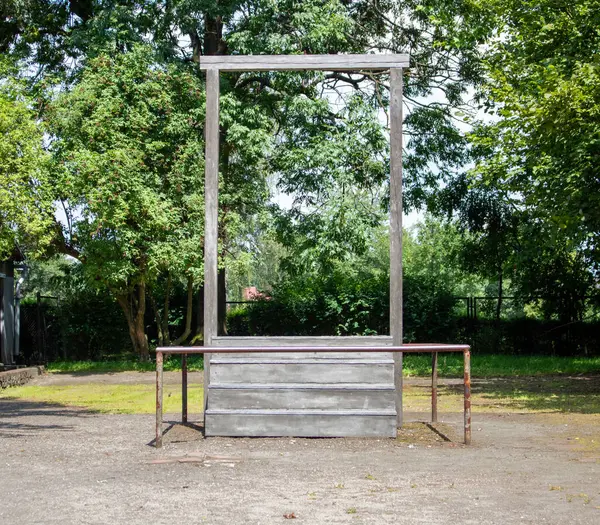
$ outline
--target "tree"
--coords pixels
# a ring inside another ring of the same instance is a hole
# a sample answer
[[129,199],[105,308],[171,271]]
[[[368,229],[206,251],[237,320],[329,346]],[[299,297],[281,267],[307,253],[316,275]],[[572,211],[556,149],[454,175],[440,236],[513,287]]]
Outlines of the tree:
[[[464,138],[455,125],[455,110],[464,108],[468,86],[479,82],[479,47],[486,32],[473,24],[486,11],[470,1],[384,2],[334,0],[219,2],[177,0],[168,3],[88,0],[67,3],[30,0],[30,11],[13,4],[0,39],[3,49],[23,63],[22,73],[39,96],[52,98],[57,90],[71,91],[60,104],[65,110],[56,114],[53,129],[62,152],[61,167],[85,171],[96,164],[91,181],[104,182],[99,174],[109,171],[113,157],[123,179],[130,168],[135,180],[145,180],[136,158],[119,146],[122,138],[110,130],[121,127],[121,120],[102,117],[103,96],[142,106],[140,97],[126,98],[118,93],[130,94],[120,83],[97,78],[102,89],[90,88],[89,70],[109,57],[118,63],[145,43],[156,53],[152,68],[197,76],[190,67],[204,55],[238,53],[325,53],[378,51],[411,52],[414,66],[406,77],[407,116],[406,203],[413,205],[431,204],[439,179],[452,179],[466,160]],[[385,126],[376,122],[377,109],[386,106],[388,91],[386,75],[329,73],[320,74],[227,74],[222,81],[221,153],[220,280],[224,292],[224,268],[231,253],[240,252],[247,219],[264,210],[268,198],[267,173],[276,171],[281,189],[298,197],[292,211],[278,211],[281,238],[290,239],[296,255],[312,253],[323,265],[351,250],[361,251],[368,245],[370,228],[380,223],[382,214],[369,209],[372,203],[385,205],[387,172]],[[120,277],[116,290],[126,290],[127,308],[135,320],[137,346],[144,351],[139,312],[145,308],[142,291],[154,278],[137,264],[127,269],[121,267],[132,254],[127,254],[117,266]],[[109,203],[109,192],[81,190],[71,203],[93,211],[85,218],[88,238],[98,234],[99,201]],[[132,246],[145,246],[146,225],[130,223],[114,214],[100,224],[113,236],[134,241]],[[154,126],[133,132],[143,146],[132,145],[132,151],[144,151],[158,129]],[[76,95],[81,84],[95,104],[89,122],[97,122],[97,130],[90,129],[84,102]],[[157,205],[151,220],[174,225],[168,211]],[[322,92],[339,92],[348,109],[339,110]],[[164,265],[154,264],[147,269],[168,283]],[[184,263],[180,279],[188,280],[198,267]],[[294,146],[297,137],[315,158],[309,159]],[[62,245],[67,252],[76,245],[68,232]],[[132,184],[152,195],[152,183]],[[426,100],[434,92],[443,93],[441,102]],[[317,166],[319,158],[325,160],[326,178]],[[103,258],[110,243],[96,245]],[[67,107],[77,108],[77,118],[70,117]],[[66,155],[69,150],[81,152],[73,160]],[[355,204],[370,198],[367,210]],[[303,170],[293,163],[313,161]],[[150,172],[160,171],[156,162]],[[111,261],[122,251],[113,251]]]
[[67,223],[56,226],[61,235],[56,243],[61,251],[76,258],[83,264],[90,283],[110,290],[126,316],[133,347],[143,359],[148,357],[148,345],[144,321],[148,289],[163,270],[193,282],[201,272],[202,215],[203,197],[200,124],[203,120],[204,96],[195,77],[179,70],[157,65],[148,49],[139,46],[131,52],[111,58],[104,54],[90,61],[74,90],[59,97],[48,110],[49,131],[54,135],[51,147],[54,165],[52,182],[64,211]]
[[[472,183],[483,187],[494,188],[502,199],[525,224],[520,238],[519,265],[531,279],[520,280],[530,294],[555,291],[556,269],[569,267],[566,261],[578,261],[576,266],[598,277],[600,269],[598,250],[600,238],[600,194],[598,182],[600,150],[600,65],[597,59],[600,36],[597,29],[600,24],[600,6],[596,0],[577,0],[566,5],[552,0],[537,0],[525,3],[508,0],[499,0],[491,4],[496,20],[496,38],[492,40],[485,66],[488,79],[481,93],[482,103],[494,117],[478,124],[471,137],[475,155],[480,159],[472,174]],[[541,268],[553,268],[548,283],[542,284],[539,278]],[[580,294],[583,287],[573,284],[572,277],[581,271],[564,274],[564,284],[571,282]],[[595,280],[583,277],[584,288]],[[548,259],[541,265],[540,254]]]
[[439,219],[427,214],[424,221],[417,224],[405,235],[403,254],[403,266],[405,274],[431,282],[436,282],[450,290],[453,295],[461,297],[481,294],[486,282],[479,272],[481,268],[476,264],[465,264],[465,246],[475,241],[474,237],[456,221]]
[[47,157],[43,149],[43,132],[29,103],[20,88],[5,77],[0,82],[0,261],[8,258],[16,251],[27,251],[30,256],[41,255],[48,246],[52,237],[52,194],[48,185],[47,174]]
[[[407,116],[404,124],[408,140],[405,162],[405,202],[407,206],[431,205],[436,198],[439,180],[449,181],[459,173],[467,159],[465,139],[454,123],[471,112],[465,100],[469,87],[481,82],[480,50],[490,31],[490,12],[486,6],[466,0],[411,0],[349,1],[345,0],[275,1],[200,1],[176,0],[169,3],[84,0],[73,2],[48,2],[44,0],[29,0],[26,10],[20,2],[9,2],[0,45],[14,56],[37,66],[23,70],[37,86],[58,77],[70,85],[87,59],[107,52],[112,54],[126,52],[140,42],[152,44],[165,61],[181,63],[197,62],[202,55],[241,53],[323,53],[380,51],[385,52],[410,52],[412,59],[410,73],[406,75],[405,90]],[[223,87],[224,93],[232,90],[241,103],[264,104],[270,97],[257,97],[258,93],[284,96],[294,92],[309,96],[309,103],[325,89],[340,93],[349,90],[364,92],[373,105],[385,106],[387,95],[387,75],[350,75],[333,72],[325,75],[231,75]]]

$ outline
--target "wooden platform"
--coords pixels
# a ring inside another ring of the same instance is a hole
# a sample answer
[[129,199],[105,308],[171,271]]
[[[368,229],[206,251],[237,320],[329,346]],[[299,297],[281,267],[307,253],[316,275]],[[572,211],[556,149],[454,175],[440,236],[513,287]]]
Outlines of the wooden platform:
[[[331,352],[268,352],[211,354],[207,406],[205,413],[205,431],[207,436],[252,436],[343,437],[396,437],[396,414],[394,392],[394,361],[391,352]],[[391,338],[349,338],[351,342],[338,338],[299,337],[289,338],[242,338],[220,337],[212,340],[215,347],[232,346],[332,346],[343,344],[362,345],[391,345]]]
[[187,355],[203,353],[205,378],[205,436],[237,436],[266,437],[287,436],[310,437],[395,437],[398,426],[398,377],[402,370],[395,366],[401,353],[432,353],[432,422],[437,421],[437,352],[462,352],[464,356],[464,421],[465,445],[471,442],[470,377],[470,346],[437,343],[392,345],[388,338],[351,338],[350,345],[346,338],[296,338],[291,345],[278,338],[257,338],[251,342],[245,338],[214,338],[212,347],[159,347],[156,351],[157,376],[156,447],[162,446],[163,426],[163,355],[182,354],[182,422],[187,423]]

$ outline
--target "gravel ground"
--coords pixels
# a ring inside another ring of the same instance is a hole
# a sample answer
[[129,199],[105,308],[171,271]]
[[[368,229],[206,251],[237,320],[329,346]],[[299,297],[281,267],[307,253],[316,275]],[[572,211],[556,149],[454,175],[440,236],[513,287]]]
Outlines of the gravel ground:
[[[459,443],[461,414],[445,414],[438,430],[452,441],[447,441],[423,424],[409,424],[397,439],[253,439],[203,438],[197,428],[175,425],[167,433],[163,450],[152,448],[153,415],[99,415],[84,410],[18,400],[0,399],[0,477],[1,483],[0,524],[181,524],[186,523],[231,524],[323,523],[432,524],[600,524],[600,414],[473,414],[473,446],[466,447]],[[406,420],[423,419],[425,414],[408,414]]]

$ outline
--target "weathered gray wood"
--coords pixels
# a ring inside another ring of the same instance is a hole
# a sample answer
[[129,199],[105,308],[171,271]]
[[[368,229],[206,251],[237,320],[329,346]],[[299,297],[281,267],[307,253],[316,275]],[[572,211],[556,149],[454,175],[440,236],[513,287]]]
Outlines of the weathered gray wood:
[[317,411],[313,410],[307,411],[296,410],[284,411],[243,411],[239,410],[221,411],[215,411],[209,410],[206,415],[205,431],[207,436],[254,436],[275,437],[280,436],[313,437],[396,437],[396,420],[395,411],[333,411],[327,410]]
[[326,347],[331,346],[387,346],[392,344],[392,336],[386,336],[303,336],[249,337],[220,336],[212,338],[212,346],[217,347],[260,347],[283,346],[322,346]]
[[[403,340],[402,281],[402,123],[403,116],[402,107],[402,69],[393,67],[390,71],[390,331],[394,345],[401,345]],[[396,405],[398,427],[402,426],[403,419],[402,392],[403,383],[402,376],[402,353],[394,353],[395,365]]]
[[[205,157],[205,199],[204,272],[204,345],[210,347],[212,343],[212,338],[217,335],[218,321],[218,259],[217,255],[218,245],[218,191],[219,157],[219,75],[218,68],[207,71],[206,88]],[[210,377],[210,354],[204,354],[204,374],[205,378],[204,406],[205,410],[208,402],[208,388]]]
[[366,357],[368,358],[352,358],[352,357],[341,359],[300,357],[295,359],[270,357],[260,359],[249,357],[243,357],[237,354],[212,356],[211,364],[241,364],[239,365],[249,364],[253,365],[260,364],[277,364],[288,365],[297,363],[310,364],[329,364],[333,365],[348,364],[390,364],[394,363],[393,359],[390,354],[384,356],[380,358]]
[[[215,352],[211,352],[211,359],[223,357],[238,357],[253,360],[283,360],[284,363],[288,363],[294,360],[309,358],[307,359],[326,360],[336,364],[342,360],[367,358],[368,359],[392,359],[391,353],[383,351],[371,352],[295,352],[291,351],[287,352],[252,352],[220,353],[220,348]],[[293,345],[289,348],[295,348]]]
[[333,364],[295,362],[290,364],[274,363],[238,363],[234,362],[218,363],[212,361],[210,371],[210,381],[217,383],[370,383],[393,383],[394,373],[393,360],[390,364],[377,362],[371,363],[349,364],[345,363]]
[[296,383],[292,384],[262,385],[251,384],[225,385],[217,385],[213,383],[210,388],[211,409],[290,409],[346,409],[379,410],[383,409],[395,411],[394,384],[375,385],[377,386],[344,384],[342,388],[336,388],[336,384],[318,384],[308,385]]
[[375,54],[331,55],[242,55],[204,56],[200,58],[200,70],[219,69],[225,71],[277,71],[283,70],[287,71],[296,70],[348,70],[352,71],[361,70],[384,70],[392,68],[398,68],[409,67],[409,55],[403,54]]

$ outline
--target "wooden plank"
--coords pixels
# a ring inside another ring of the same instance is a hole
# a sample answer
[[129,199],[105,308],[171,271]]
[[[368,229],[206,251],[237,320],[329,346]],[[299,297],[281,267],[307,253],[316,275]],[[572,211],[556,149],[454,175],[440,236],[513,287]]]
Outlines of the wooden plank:
[[[230,347],[211,347],[210,352],[215,354],[236,353],[271,352],[360,352],[382,352],[381,346],[303,346],[247,347],[232,346]],[[451,352],[463,352],[470,349],[470,345],[458,344],[442,344],[433,343],[429,344],[408,344],[389,346],[385,346],[385,352],[414,353]],[[198,354],[206,352],[207,349],[203,347],[158,347],[156,352],[161,352],[165,354]]]
[[[402,105],[402,69],[392,68],[390,72],[390,331],[394,346],[400,346],[403,340],[402,313],[403,294],[402,289],[402,122],[403,118]],[[402,353],[394,354],[395,366],[396,404],[398,427],[401,427],[403,422],[402,393],[403,382],[402,377]]]
[[[212,343],[212,338],[217,335],[218,319],[218,256],[218,190],[219,154],[219,69],[207,70],[206,89],[205,155],[205,206],[204,273],[204,345],[210,347]],[[210,354],[204,354],[204,406],[206,410],[208,398],[208,388],[210,376]]]
[[211,385],[211,409],[289,409],[361,409],[370,410],[384,409],[393,411],[395,407],[393,384],[385,385],[385,389],[381,388],[368,388],[369,385],[359,384],[350,389],[345,383],[343,389],[335,389],[336,385],[324,384],[295,384],[287,385],[241,384],[229,384],[224,388]]
[[236,436],[271,437],[286,436],[309,437],[397,437],[394,411],[357,411],[351,410],[345,411],[317,410],[305,411],[300,410],[268,411],[244,411],[238,410],[222,411],[209,411],[206,415],[206,424],[205,428],[206,436]]
[[319,362],[315,363],[297,363],[285,364],[277,363],[225,362],[211,362],[211,383],[254,383],[258,384],[271,383],[356,383],[368,384],[368,382],[393,384],[394,372],[393,361],[387,363],[369,362],[332,364]]
[[273,71],[318,70],[352,71],[361,70],[384,70],[392,68],[398,68],[409,67],[409,54],[346,54],[332,55],[327,55],[236,55],[204,56],[200,57],[200,70],[216,69],[226,71]]
[[232,347],[259,347],[282,346],[288,345],[293,346],[380,346],[384,347],[392,344],[392,336],[319,336],[315,337],[311,336],[280,336],[264,337],[260,336],[252,337],[219,336],[212,339],[212,346],[217,347],[227,346]]
[[215,356],[229,355],[256,361],[266,361],[276,359],[283,360],[287,363],[301,359],[315,359],[339,362],[345,359],[393,359],[392,354],[385,351],[387,347],[381,347],[378,352],[369,351],[361,352],[325,352],[321,351],[309,352],[270,352],[266,351],[250,352],[237,352],[230,354],[216,354],[212,356],[211,362],[214,362]]

